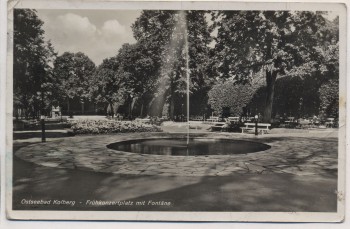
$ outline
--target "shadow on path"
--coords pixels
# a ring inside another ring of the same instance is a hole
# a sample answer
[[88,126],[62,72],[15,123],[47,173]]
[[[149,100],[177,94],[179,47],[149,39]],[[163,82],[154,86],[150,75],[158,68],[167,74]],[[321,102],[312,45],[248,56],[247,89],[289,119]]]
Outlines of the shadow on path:
[[[41,131],[25,131],[21,132],[17,131],[13,133],[13,139],[16,140],[22,139],[41,138],[42,136],[42,135]],[[46,138],[58,138],[69,137],[69,136],[66,131],[46,131],[45,134]]]
[[[314,211],[335,212],[337,203],[335,191],[337,187],[336,177],[300,176],[281,174],[257,175],[258,174],[214,177],[210,176],[202,177],[182,177],[119,175],[53,168],[39,166],[26,162],[14,157],[13,210],[110,210],[179,211],[289,211],[296,212],[303,211],[310,212]],[[58,200],[75,201],[75,205],[29,205],[21,204],[22,199],[31,200]],[[126,200],[132,201],[134,205],[122,206],[96,206],[86,205],[87,200],[121,201]],[[171,206],[162,206],[151,204],[157,201],[166,201],[171,202]],[[136,205],[136,201],[145,201],[145,205]]]

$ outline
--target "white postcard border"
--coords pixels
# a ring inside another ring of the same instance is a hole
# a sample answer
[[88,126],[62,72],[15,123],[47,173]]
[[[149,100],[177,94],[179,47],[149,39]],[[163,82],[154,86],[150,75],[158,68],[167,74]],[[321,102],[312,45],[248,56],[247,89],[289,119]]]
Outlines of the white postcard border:
[[[227,1],[223,2],[187,2],[183,1],[170,3],[165,1],[157,2],[125,2],[119,1],[115,2],[87,1],[52,1],[49,3],[45,1],[26,0],[28,1],[10,1],[8,5],[8,32],[7,68],[6,87],[7,92],[6,107],[6,129],[7,133],[6,140],[6,209],[7,217],[11,219],[50,220],[120,220],[163,221],[239,221],[244,222],[248,221],[261,222],[338,222],[344,220],[345,204],[345,160],[346,144],[345,140],[346,132],[346,75],[347,71],[346,67],[347,47],[346,41],[347,35],[346,25],[347,15],[345,3],[334,4],[322,3],[293,3],[289,2],[283,3],[260,3],[253,2],[247,3],[231,2]],[[275,212],[152,212],[138,211],[136,212],[110,211],[26,211],[12,210],[12,106],[13,102],[12,91],[12,66],[13,50],[12,35],[13,27],[11,11],[15,8],[66,9],[147,9],[208,9],[208,6],[217,9],[230,9],[233,5],[235,10],[306,10],[331,10],[338,11],[340,18],[340,54],[340,103],[339,112],[340,116],[339,131],[339,153],[338,160],[339,164],[338,181],[338,209],[337,213],[318,213],[296,212],[289,213]]]

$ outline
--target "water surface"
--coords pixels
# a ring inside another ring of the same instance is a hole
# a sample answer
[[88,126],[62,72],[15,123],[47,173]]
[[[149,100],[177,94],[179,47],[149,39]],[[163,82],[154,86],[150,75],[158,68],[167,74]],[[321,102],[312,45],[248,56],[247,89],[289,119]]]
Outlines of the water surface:
[[267,150],[271,146],[261,143],[248,141],[238,140],[199,138],[191,138],[188,147],[186,143],[187,138],[165,138],[163,139],[142,139],[125,141],[121,142],[113,143],[107,146],[108,148],[116,150],[141,154],[169,155],[174,156],[190,156],[213,155],[223,155],[240,154],[244,154]]

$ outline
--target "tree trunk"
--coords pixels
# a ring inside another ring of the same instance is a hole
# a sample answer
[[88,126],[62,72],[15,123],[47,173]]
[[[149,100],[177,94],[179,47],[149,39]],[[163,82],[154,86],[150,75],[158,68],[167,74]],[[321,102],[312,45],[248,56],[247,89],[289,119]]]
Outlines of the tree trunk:
[[[113,103],[111,102],[109,102],[110,110],[110,114],[112,118],[114,115],[114,110]],[[109,115],[109,114],[108,113],[108,115]]]
[[82,113],[83,116],[85,112],[84,101],[81,103]]
[[113,114],[115,114],[115,116],[118,112],[118,111],[120,104],[115,102],[113,105]]
[[137,100],[137,97],[135,97],[132,99],[131,108],[131,114],[133,114],[133,109],[134,111],[135,104]]
[[132,99],[129,103],[129,107],[128,118],[130,121],[132,118]]
[[174,101],[174,96],[175,95],[171,94],[170,103],[170,119],[174,121],[174,106],[175,108]]
[[142,119],[143,115],[144,103],[144,102],[143,100],[141,106],[140,116]]
[[15,115],[15,119],[18,120],[19,118],[19,110],[16,105],[14,109]]
[[175,86],[173,81],[171,81],[170,84],[170,105],[169,103],[170,109],[170,113],[169,111],[170,118],[173,122],[174,120],[175,122],[174,117],[175,101],[174,100],[175,92],[174,94],[175,89],[174,88]]
[[70,113],[70,105],[69,98],[67,98],[67,109],[68,115],[72,115]]
[[153,97],[149,104],[148,104],[146,112],[146,115],[151,115],[151,110],[155,100],[157,99],[154,97]]
[[268,70],[266,70],[266,85],[267,83],[266,90],[266,94],[265,107],[263,117],[263,122],[268,123],[270,123],[271,122],[272,110],[274,94],[274,89],[277,76],[277,72],[275,71],[272,72]]

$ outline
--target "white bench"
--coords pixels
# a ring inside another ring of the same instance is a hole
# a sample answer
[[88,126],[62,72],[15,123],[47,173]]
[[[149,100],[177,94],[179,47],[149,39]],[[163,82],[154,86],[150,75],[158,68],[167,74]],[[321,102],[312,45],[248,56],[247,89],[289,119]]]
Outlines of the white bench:
[[[258,133],[263,134],[267,134],[269,130],[269,127],[272,125],[268,123],[258,123],[257,125],[258,129]],[[244,123],[245,127],[241,127],[242,131],[242,133],[250,131],[255,131],[255,123]]]
[[223,122],[215,122],[217,123],[213,123],[212,127],[211,125],[211,130],[214,131],[222,131],[224,127],[226,124]]
[[219,121],[219,117],[213,116],[209,116],[211,117],[204,122],[209,123],[214,123],[215,121],[215,123]]
[[226,121],[232,123],[238,123],[240,118],[241,117],[228,117],[227,119],[226,117]]
[[152,119],[146,118],[142,118],[144,119],[140,118],[136,118],[135,121],[138,122],[146,124],[149,124],[151,120]]
[[299,119],[298,122],[301,128],[304,129],[309,128],[311,125],[312,124],[310,120],[306,119]]
[[190,119],[192,121],[203,121],[203,117],[201,116],[191,116]]
[[336,119],[332,118],[327,118],[326,123],[325,121],[326,127],[328,127],[333,128],[334,126],[334,120]]

